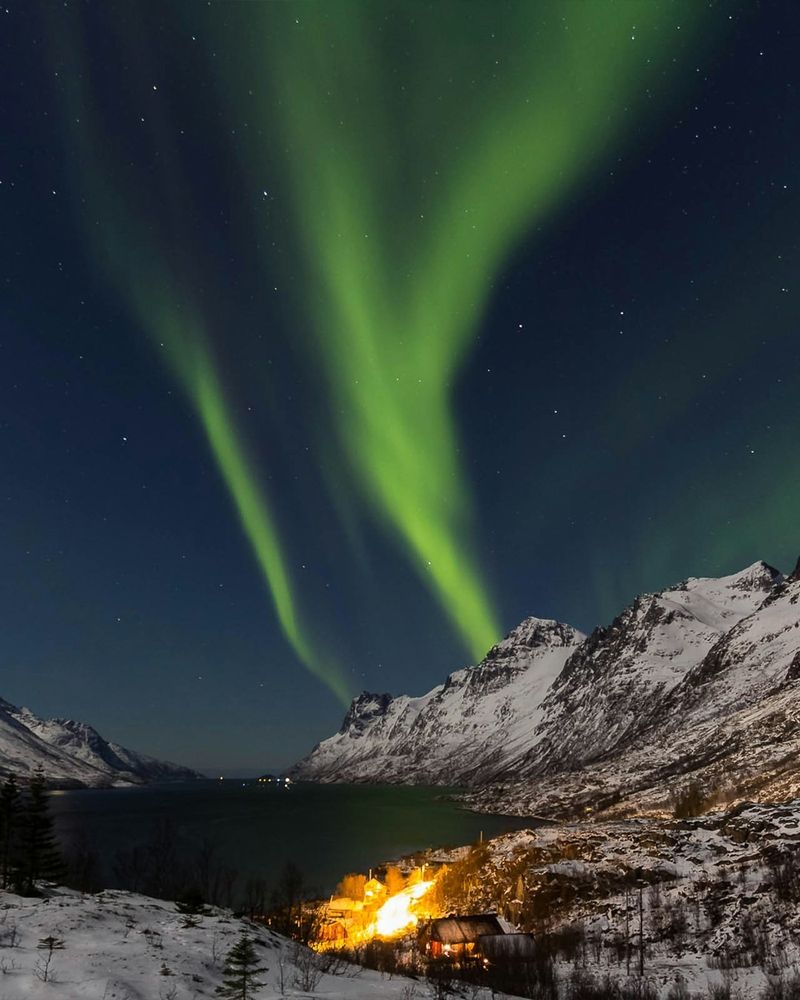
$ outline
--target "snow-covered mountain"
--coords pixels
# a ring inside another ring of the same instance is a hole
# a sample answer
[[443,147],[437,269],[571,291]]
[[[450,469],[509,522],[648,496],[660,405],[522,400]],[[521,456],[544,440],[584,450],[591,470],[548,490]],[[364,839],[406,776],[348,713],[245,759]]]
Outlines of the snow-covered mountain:
[[63,787],[102,786],[121,784],[137,784],[164,779],[190,779],[201,777],[198,773],[187,768],[136,753],[105,739],[88,724],[64,719],[42,719],[26,708],[18,708],[0,698],[0,776],[11,774],[21,777],[28,775],[37,767],[41,767],[49,783]]
[[569,660],[549,691],[543,705],[543,720],[526,755],[510,762],[508,772],[516,776],[569,770],[613,753],[616,748],[627,745],[661,718],[669,695],[683,683],[688,673],[698,666],[720,639],[742,620],[756,612],[783,577],[761,561],[739,573],[723,578],[693,578],[663,592],[639,596],[607,627],[597,628]]
[[638,597],[611,625],[597,629],[585,640],[568,626],[545,623],[561,643],[524,644],[530,620],[515,630],[477,666],[450,676],[446,684],[419,699],[361,695],[352,706],[340,733],[318,745],[295,769],[299,777],[321,780],[419,781],[463,783],[479,786],[469,797],[473,806],[493,811],[574,815],[587,809],[622,814],[632,810],[670,808],[670,799],[694,780],[708,800],[800,794],[796,752],[800,749],[800,568],[787,578],[761,561],[732,576],[715,579],[691,579],[662,592]]
[[[572,692],[577,701],[598,704],[597,722],[592,725],[587,714],[587,749],[581,756],[568,757],[575,735],[571,706],[556,685],[548,698],[548,733],[514,772],[506,771],[503,783],[474,794],[471,801],[480,808],[574,816],[588,809],[608,815],[669,812],[676,798],[692,788],[702,808],[744,800],[776,801],[800,795],[800,570],[785,578],[777,573],[758,606],[725,631],[683,676],[641,708],[641,725],[622,727],[616,738],[595,751],[591,742],[613,716],[613,705],[603,715],[602,673]],[[651,662],[648,658],[641,666],[646,675]],[[553,720],[564,719],[560,732]],[[616,702],[616,711],[623,712],[622,702]],[[564,757],[559,760],[559,747],[564,747]]]
[[481,664],[452,673],[443,684],[419,697],[364,693],[353,701],[339,733],[319,744],[292,772],[295,777],[325,781],[365,781],[449,783],[470,783],[498,772],[509,758],[526,752],[531,733],[540,721],[542,700],[567,659],[586,637],[572,627],[553,621],[529,618],[491,649]]

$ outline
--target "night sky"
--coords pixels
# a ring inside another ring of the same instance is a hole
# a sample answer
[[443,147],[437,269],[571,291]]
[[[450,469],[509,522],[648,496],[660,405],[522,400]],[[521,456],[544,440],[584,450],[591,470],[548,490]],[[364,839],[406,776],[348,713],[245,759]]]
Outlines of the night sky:
[[347,700],[360,689],[420,693],[471,661],[527,615],[559,618],[586,630],[609,620],[635,595],[691,576],[730,573],[760,558],[788,570],[800,552],[798,199],[800,10],[794,2],[526,1],[519,3],[349,3],[61,2],[7,1],[0,8],[0,399],[1,697],[43,713],[84,719],[127,746],[212,771],[286,766],[339,726]]

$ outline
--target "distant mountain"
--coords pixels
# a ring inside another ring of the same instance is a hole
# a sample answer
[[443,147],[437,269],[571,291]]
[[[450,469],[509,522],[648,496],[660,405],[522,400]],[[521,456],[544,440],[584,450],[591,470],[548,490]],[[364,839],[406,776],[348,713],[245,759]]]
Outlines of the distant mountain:
[[18,708],[0,698],[0,775],[14,774],[19,777],[28,776],[36,767],[41,767],[49,783],[61,787],[75,787],[138,784],[160,780],[191,779],[202,777],[196,771],[136,753],[105,739],[88,724],[64,719],[41,719],[26,708]]
[[529,748],[531,731],[541,722],[541,702],[567,660],[586,637],[572,627],[550,620],[528,618],[490,651],[479,665],[454,672],[442,684],[420,697],[363,693],[353,701],[339,733],[317,745],[308,757],[288,772],[294,778],[328,781],[371,781],[455,784],[472,783],[495,774]]
[[640,596],[609,625],[584,638],[567,626],[545,623],[562,644],[545,639],[527,648],[524,640],[533,618],[512,632],[480,665],[452,675],[445,684],[419,699],[363,695],[353,703],[340,733],[318,745],[294,770],[295,776],[317,780],[410,781],[475,785],[468,801],[477,808],[527,814],[576,815],[589,810],[610,814],[671,809],[671,800],[694,784],[695,794],[708,801],[800,795],[800,595],[800,567],[788,578],[761,561],[736,574],[718,579],[690,579],[663,592]]

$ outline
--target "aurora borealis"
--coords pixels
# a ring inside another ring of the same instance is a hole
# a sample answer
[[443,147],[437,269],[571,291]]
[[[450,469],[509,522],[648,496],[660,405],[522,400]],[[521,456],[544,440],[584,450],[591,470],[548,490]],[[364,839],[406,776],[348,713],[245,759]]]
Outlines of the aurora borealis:
[[[450,398],[461,364],[480,323],[496,272],[521,235],[539,223],[617,138],[624,109],[635,115],[643,79],[661,66],[658,57],[645,66],[633,45],[637,31],[656,52],[673,53],[667,33],[673,22],[656,5],[643,5],[632,28],[628,8],[609,6],[601,18],[589,5],[569,7],[569,31],[531,4],[509,5],[499,19],[489,6],[475,6],[468,19],[458,4],[417,8],[426,22],[423,28],[378,6],[343,4],[308,22],[297,7],[246,13],[243,20],[260,22],[259,36],[268,39],[266,64],[272,69],[287,152],[281,167],[288,173],[308,265],[307,282],[316,289],[310,321],[324,364],[340,438],[357,479],[376,513],[397,532],[476,659],[494,643],[501,630],[472,552],[472,503],[460,466]],[[414,49],[413,72],[396,50],[404,33]],[[481,82],[468,102],[453,81],[467,81],[473,73]],[[462,44],[448,49],[446,39],[461,37]],[[687,6],[685,28],[692,30],[691,8]],[[398,78],[405,81],[399,93],[391,85]]]
[[[8,698],[44,711],[90,718],[122,741],[202,767],[281,765],[337,726],[343,705],[358,689],[422,692],[485,650],[526,615],[552,616],[591,629],[640,592],[692,575],[724,573],[761,557],[786,567],[796,559],[797,313],[793,47],[800,21],[793,8],[651,0],[520,3],[186,3],[12,4],[6,17],[4,134],[9,138],[0,194],[5,227],[3,341],[7,407],[2,445],[9,481],[5,523]],[[117,703],[117,693],[140,708],[133,718]]]

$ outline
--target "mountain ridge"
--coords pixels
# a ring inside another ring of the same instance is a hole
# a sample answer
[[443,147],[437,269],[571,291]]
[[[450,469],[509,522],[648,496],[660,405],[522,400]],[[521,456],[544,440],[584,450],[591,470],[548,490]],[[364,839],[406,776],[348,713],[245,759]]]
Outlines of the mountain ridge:
[[[293,776],[312,780],[423,782],[473,786],[467,797],[472,808],[527,814],[576,815],[587,810],[665,810],[691,779],[699,780],[705,796],[732,793],[737,780],[754,795],[760,779],[764,788],[800,789],[784,759],[783,744],[800,742],[800,563],[788,577],[761,560],[736,573],[718,578],[690,578],[656,593],[639,595],[611,622],[585,637],[567,625],[547,620],[548,645],[524,642],[529,629],[543,628],[542,619],[526,619],[474,666],[450,675],[445,683],[419,697],[358,696],[337,735],[321,742],[292,769]],[[553,656],[557,634],[571,637],[560,658]],[[747,761],[748,747],[753,749],[759,768]],[[452,739],[460,712],[461,740]]]
[[192,769],[137,753],[104,738],[90,724],[62,718],[43,719],[24,706],[20,708],[0,697],[0,776],[27,777],[39,766],[52,787],[97,787],[138,784],[159,780],[191,780],[202,776]]
[[[468,783],[492,768],[498,752],[494,742],[498,732],[512,746],[517,746],[526,729],[537,722],[536,712],[540,699],[570,653],[585,637],[580,631],[551,619],[527,618],[491,649],[479,664],[450,673],[444,682],[419,697],[363,692],[353,700],[339,733],[319,743],[305,761],[315,761],[310,769],[302,761],[288,772],[295,777],[321,780],[425,782],[435,784]],[[347,769],[340,775],[342,753],[347,757]],[[469,748],[470,756],[454,763]],[[382,744],[388,749],[376,755]],[[491,725],[482,717],[489,713]]]

